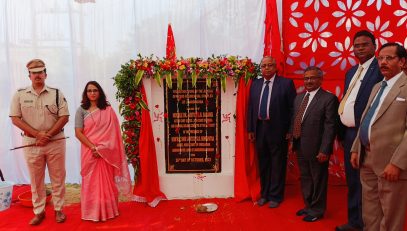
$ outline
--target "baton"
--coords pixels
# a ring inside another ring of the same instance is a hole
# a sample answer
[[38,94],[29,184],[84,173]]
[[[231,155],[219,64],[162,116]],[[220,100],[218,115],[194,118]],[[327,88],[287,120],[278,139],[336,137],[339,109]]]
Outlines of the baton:
[[[15,150],[27,147],[32,147],[37,145],[34,143],[32,144],[31,144],[20,146],[10,149],[11,150]],[[70,137],[68,136],[66,137],[64,137],[55,139],[51,139],[50,142],[51,142],[64,139],[68,139]]]

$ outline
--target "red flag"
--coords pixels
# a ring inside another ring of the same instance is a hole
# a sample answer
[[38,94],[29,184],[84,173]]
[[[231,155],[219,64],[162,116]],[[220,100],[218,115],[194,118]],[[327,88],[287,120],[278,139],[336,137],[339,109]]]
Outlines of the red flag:
[[236,129],[235,152],[235,165],[234,188],[234,196],[236,201],[241,201],[249,198],[254,202],[260,197],[260,181],[258,173],[257,160],[255,150],[254,143],[249,141],[247,130],[247,114],[251,80],[246,86],[244,78],[241,78],[239,82],[236,103]]
[[[142,109],[142,114],[140,134],[139,142],[140,152],[140,175],[136,184],[133,191],[134,196],[134,200],[140,202],[147,202],[151,207],[155,207],[161,200],[166,199],[165,194],[160,191],[158,170],[157,165],[156,153],[153,132],[151,122],[150,114],[148,110]],[[143,84],[141,87],[142,97],[144,101],[148,104]]]
[[166,54],[166,58],[169,60],[175,61],[176,59],[176,51],[175,40],[174,38],[172,29],[171,24],[168,24],[167,37]]
[[281,47],[282,39],[281,41],[281,36],[279,28],[277,8],[276,0],[266,0],[266,10],[265,27],[265,31],[264,44],[265,44],[263,56],[273,56],[276,60],[277,68],[282,75],[284,68],[284,56]]

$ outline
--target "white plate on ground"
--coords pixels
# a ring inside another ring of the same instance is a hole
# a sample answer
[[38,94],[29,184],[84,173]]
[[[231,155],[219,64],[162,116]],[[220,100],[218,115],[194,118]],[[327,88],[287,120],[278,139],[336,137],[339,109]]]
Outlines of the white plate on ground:
[[204,206],[207,208],[206,212],[208,212],[208,213],[216,211],[218,209],[218,205],[214,203],[206,203],[201,205]]

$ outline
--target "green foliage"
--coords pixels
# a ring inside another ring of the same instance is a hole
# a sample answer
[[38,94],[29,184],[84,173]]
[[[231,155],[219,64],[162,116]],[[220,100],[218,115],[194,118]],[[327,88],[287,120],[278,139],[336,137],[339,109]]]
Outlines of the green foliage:
[[142,78],[154,78],[160,87],[164,77],[168,88],[172,88],[172,76],[176,76],[177,88],[182,89],[183,80],[187,78],[191,78],[193,87],[196,87],[197,78],[205,78],[208,86],[211,86],[212,79],[220,79],[222,90],[226,92],[226,86],[227,78],[232,78],[237,86],[240,78],[244,78],[246,83],[259,73],[259,66],[247,58],[240,59],[236,56],[213,56],[207,59],[195,58],[182,58],[178,60],[159,59],[153,60],[152,56],[148,57],[143,57],[138,54],[138,59],[132,60],[122,65],[120,69],[114,78],[114,85],[117,89],[116,98],[119,102],[119,112],[123,116],[124,121],[121,126],[126,155],[129,163],[131,163],[134,169],[136,182],[139,172],[140,167],[139,150],[140,152],[139,143],[141,123],[141,113],[143,109],[148,110],[147,104],[143,101],[140,84]]

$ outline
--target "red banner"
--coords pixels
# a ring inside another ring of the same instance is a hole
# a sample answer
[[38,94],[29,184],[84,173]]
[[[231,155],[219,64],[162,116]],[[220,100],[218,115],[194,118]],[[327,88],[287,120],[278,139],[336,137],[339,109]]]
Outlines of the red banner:
[[277,67],[279,73],[283,73],[284,67],[284,58],[281,47],[282,42],[281,39],[281,35],[279,27],[278,18],[277,7],[276,0],[267,0],[266,3],[265,31],[264,44],[265,44],[263,56],[270,56],[270,55],[276,59]]
[[176,50],[175,41],[172,29],[171,24],[168,25],[167,36],[166,53],[166,58],[172,61],[175,61],[176,59]]
[[[363,29],[371,31],[375,35],[378,48],[383,44],[392,41],[399,42],[407,47],[407,0],[396,1],[386,0],[371,0],[367,1],[355,0],[332,1],[326,0],[308,0],[304,1],[294,0],[285,0],[283,4],[283,45],[285,56],[285,76],[294,79],[298,92],[304,91],[302,77],[304,69],[311,65],[320,67],[324,72],[323,88],[342,98],[345,72],[352,66],[358,63],[354,56],[352,44],[354,34],[358,31]],[[331,180],[338,180],[344,182],[343,152],[335,144],[335,153],[332,157],[330,163]]]

